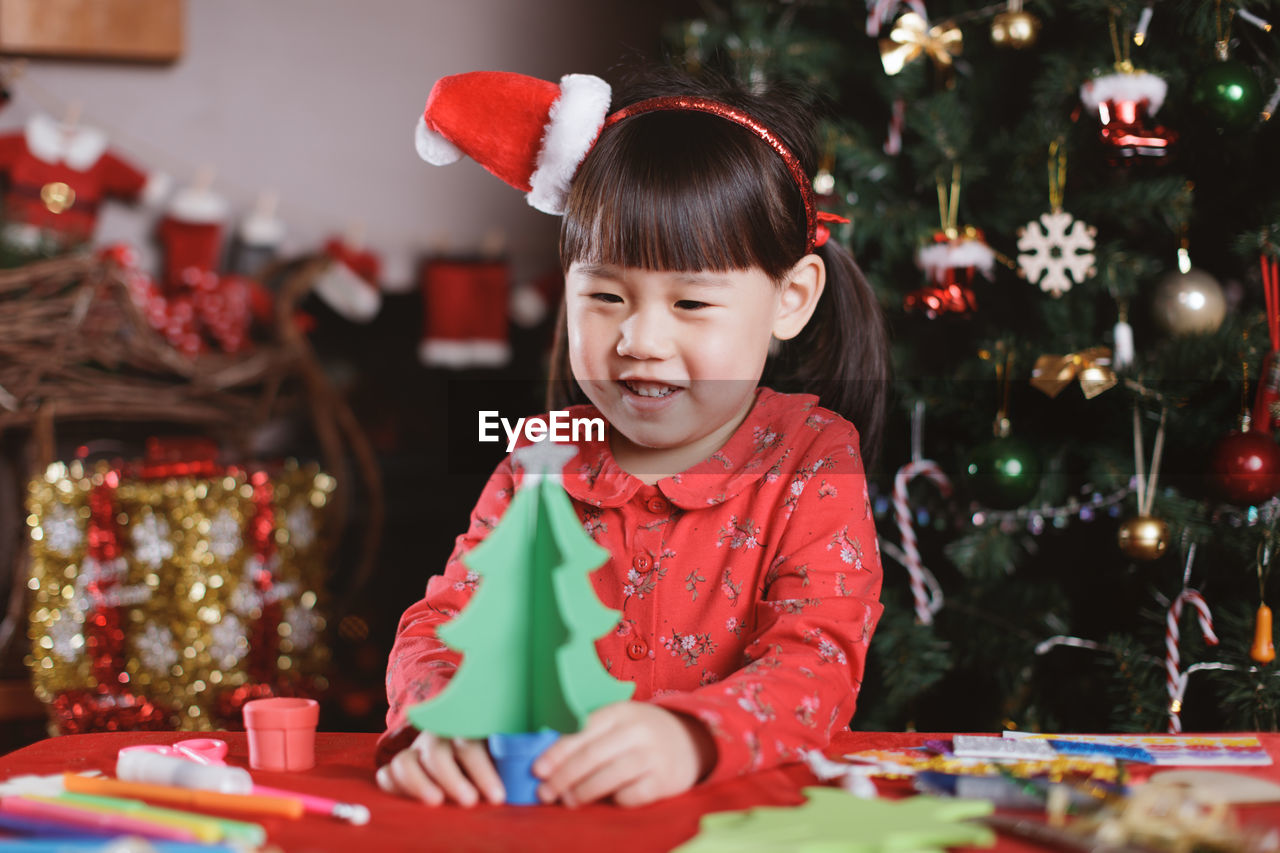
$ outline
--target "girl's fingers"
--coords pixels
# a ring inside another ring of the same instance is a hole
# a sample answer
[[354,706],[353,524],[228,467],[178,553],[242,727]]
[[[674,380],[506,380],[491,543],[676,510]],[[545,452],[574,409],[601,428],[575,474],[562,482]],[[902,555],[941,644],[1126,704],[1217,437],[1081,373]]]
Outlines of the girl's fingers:
[[532,767],[533,774],[539,778],[546,779],[556,773],[562,763],[595,739],[608,735],[613,726],[614,718],[612,711],[615,706],[606,706],[588,716],[586,726],[579,732],[561,736],[537,758]]
[[447,740],[437,740],[421,751],[419,757],[422,767],[434,783],[442,789],[445,795],[461,805],[469,807],[475,805],[479,796],[475,788],[459,768],[452,743]]
[[564,795],[566,804],[572,805],[598,798],[599,794],[588,799],[567,796],[586,780],[609,766],[623,766],[629,763],[620,758],[634,746],[634,740],[626,729],[609,729],[598,736],[583,740],[573,752],[563,758],[559,765],[555,767],[539,789],[539,795],[547,802]]
[[457,739],[454,744],[456,754],[463,768],[475,785],[490,803],[499,804],[505,800],[505,789],[490,757],[484,741]]
[[567,806],[575,806],[592,802],[602,799],[642,780],[648,774],[644,758],[633,751],[622,750],[621,754],[614,755],[598,764],[588,773],[583,776],[570,787],[563,790],[562,799]]
[[421,800],[429,805],[436,806],[443,803],[444,796],[440,788],[433,783],[419,761],[419,756],[415,750],[408,749],[400,752],[386,765],[379,772],[379,779],[381,784],[385,771],[386,780],[390,782],[395,792]]
[[626,783],[617,787],[613,796],[614,801],[618,806],[627,807],[635,807],[649,804],[671,793],[659,790],[659,781],[651,774],[642,774]]

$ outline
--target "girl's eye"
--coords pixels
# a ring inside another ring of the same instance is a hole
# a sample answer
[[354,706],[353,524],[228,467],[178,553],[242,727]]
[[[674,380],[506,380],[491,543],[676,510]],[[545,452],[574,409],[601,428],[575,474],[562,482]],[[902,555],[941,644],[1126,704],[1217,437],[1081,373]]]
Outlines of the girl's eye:
[[623,301],[619,295],[606,292],[598,292],[590,295],[591,300],[612,304],[617,304]]
[[685,310],[698,310],[704,308],[709,307],[708,303],[691,300],[680,300],[675,303],[676,307]]

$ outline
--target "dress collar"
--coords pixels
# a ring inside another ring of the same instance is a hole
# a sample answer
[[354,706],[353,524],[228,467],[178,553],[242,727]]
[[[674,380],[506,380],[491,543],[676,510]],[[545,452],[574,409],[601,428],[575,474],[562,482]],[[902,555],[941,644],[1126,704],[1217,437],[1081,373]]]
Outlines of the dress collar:
[[30,153],[39,160],[53,165],[64,164],[77,171],[85,171],[92,167],[104,154],[108,146],[106,135],[98,129],[80,125],[68,126],[45,114],[37,113],[29,118],[24,131],[24,139]]
[[[653,485],[673,504],[687,510],[716,505],[732,498],[773,471],[789,453],[785,446],[788,424],[801,422],[819,402],[814,395],[783,395],[766,388],[757,388],[755,402],[747,416],[723,447],[685,471],[659,480]],[[583,443],[577,456],[566,466],[563,481],[565,488],[573,498],[593,506],[616,507],[627,502],[646,486],[642,481],[622,469],[614,458],[606,435],[605,440]],[[571,407],[571,417],[600,417],[598,410],[589,405]]]

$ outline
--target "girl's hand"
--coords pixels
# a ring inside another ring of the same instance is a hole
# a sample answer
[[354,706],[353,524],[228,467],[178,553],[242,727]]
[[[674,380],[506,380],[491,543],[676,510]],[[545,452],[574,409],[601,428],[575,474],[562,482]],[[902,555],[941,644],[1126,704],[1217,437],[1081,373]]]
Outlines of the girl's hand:
[[392,760],[378,770],[376,776],[379,787],[388,792],[421,800],[429,805],[436,806],[451,801],[463,806],[475,806],[482,797],[495,805],[504,801],[505,790],[489,755],[486,741],[444,738],[422,731],[411,745],[395,755]]
[[533,775],[544,780],[537,793],[544,803],[559,800],[570,807],[612,796],[617,804],[625,806],[642,805],[686,791],[707,774],[715,758],[715,745],[708,730],[696,720],[644,702],[621,702],[601,708],[589,717],[586,727],[576,733],[562,736],[533,763]]

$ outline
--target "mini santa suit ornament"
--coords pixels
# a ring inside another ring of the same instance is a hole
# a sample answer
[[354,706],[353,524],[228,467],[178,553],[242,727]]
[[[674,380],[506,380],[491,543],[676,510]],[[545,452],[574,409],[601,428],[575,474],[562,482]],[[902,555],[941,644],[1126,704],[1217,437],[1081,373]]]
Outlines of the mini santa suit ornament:
[[990,279],[993,273],[995,254],[993,249],[987,244],[981,230],[967,226],[963,231],[936,231],[932,242],[917,250],[916,260],[930,281],[928,285],[910,293],[904,299],[904,309],[911,313],[920,313],[931,319],[946,314],[968,315],[976,309],[976,300],[971,287],[976,272]]
[[1122,69],[1095,77],[1081,85],[1080,98],[1086,108],[1098,114],[1101,121],[1100,139],[1108,151],[1108,159],[1113,165],[1140,161],[1160,162],[1167,158],[1179,134],[1160,125],[1150,126],[1152,117],[1162,106],[1168,87],[1164,79],[1146,70]]
[[333,261],[317,276],[312,290],[335,311],[350,322],[368,323],[378,314],[382,302],[380,289],[381,261],[375,253],[360,246],[354,239],[333,237],[325,243],[324,252]]
[[4,231],[5,240],[19,249],[34,250],[49,248],[63,251],[91,240],[101,204],[108,197],[154,204],[168,191],[169,179],[161,173],[146,174],[108,149],[108,139],[101,130],[76,123],[58,121],[45,114],[32,115],[21,132],[0,135],[0,172],[8,177],[4,198],[6,225]]

